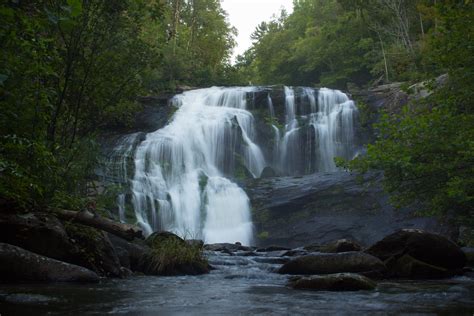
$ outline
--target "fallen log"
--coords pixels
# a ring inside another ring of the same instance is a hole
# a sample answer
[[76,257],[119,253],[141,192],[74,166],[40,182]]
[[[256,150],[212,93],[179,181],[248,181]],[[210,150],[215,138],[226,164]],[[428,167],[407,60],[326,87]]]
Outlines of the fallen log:
[[74,221],[80,224],[93,227],[107,232],[122,238],[129,241],[133,240],[135,238],[144,239],[143,233],[141,229],[134,225],[121,223],[101,216],[86,210],[77,212],[78,211],[73,211],[60,209],[56,209],[55,212],[57,216],[61,219],[70,221]]

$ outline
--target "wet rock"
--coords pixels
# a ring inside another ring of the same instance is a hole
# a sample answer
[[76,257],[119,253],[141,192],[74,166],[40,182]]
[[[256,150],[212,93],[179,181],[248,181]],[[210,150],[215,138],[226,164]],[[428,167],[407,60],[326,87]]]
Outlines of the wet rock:
[[445,237],[420,230],[406,229],[394,233],[386,237],[369,248],[365,252],[379,258],[384,261],[391,275],[414,278],[429,278],[444,277],[462,269],[466,263],[466,257],[461,248]]
[[262,170],[260,177],[261,178],[267,178],[276,177],[277,175],[276,171],[272,168],[268,166]]
[[252,214],[257,236],[264,232],[266,237],[257,240],[260,248],[276,244],[292,248],[308,245],[316,241],[321,245],[340,239],[356,240],[363,246],[368,246],[380,240],[394,231],[405,228],[417,228],[450,236],[458,233],[448,225],[441,223],[434,218],[413,217],[413,210],[409,208],[395,209],[389,202],[387,194],[383,192],[381,184],[382,176],[376,173],[370,173],[365,176],[362,185],[360,176],[346,172],[334,172],[332,173],[319,173],[297,177],[279,177],[260,179],[250,179],[242,184],[250,199],[253,209]]
[[261,255],[259,254],[254,251],[241,251],[234,253],[234,255],[239,256],[247,257],[252,256],[257,256]]
[[429,279],[444,278],[453,276],[455,273],[454,271],[428,264],[422,261],[418,260],[407,254],[403,255],[403,256],[393,260],[392,262],[388,262],[387,265],[390,270],[390,276],[393,277],[409,278],[418,279]]
[[320,244],[316,244],[314,243],[306,246],[304,246],[304,250],[311,252],[320,252],[321,248],[321,245]]
[[236,244],[226,243],[217,243],[215,244],[208,244],[204,245],[204,249],[210,251],[230,252],[243,251],[251,251],[255,250],[251,247],[244,246]]
[[62,223],[55,217],[50,214],[42,213],[13,213],[9,214],[0,212],[0,242],[11,244],[45,256],[63,261],[67,261],[74,246],[71,242]]
[[169,232],[155,232],[147,238],[146,243],[150,250],[141,257],[138,266],[138,271],[142,271],[148,275],[165,275],[169,276],[176,275],[195,275],[207,273],[211,270],[207,260],[202,253],[202,248],[190,245],[178,236]]
[[290,261],[290,258],[278,257],[257,257],[252,259],[256,262],[272,264],[284,264]]
[[131,242],[124,239],[111,234],[109,234],[110,241],[111,241],[118,255],[120,262],[123,267],[128,268],[134,272],[144,272],[139,270],[140,268],[140,263],[141,259],[144,255],[150,251],[150,249],[143,240],[135,240]]
[[369,290],[373,290],[376,286],[375,282],[364,276],[352,273],[340,273],[334,274],[291,279],[289,283],[290,286],[295,289],[319,291],[348,291]]
[[329,274],[347,272],[353,272],[357,273],[362,272],[384,272],[386,268],[384,264],[380,259],[362,252],[343,252],[345,253],[324,254],[326,253],[308,255],[294,259],[283,265],[277,272],[281,274],[307,275],[316,274]]
[[36,254],[22,248],[4,243],[0,243],[0,282],[6,283],[11,282],[95,282],[99,281],[99,277],[95,272],[79,266],[70,264]]
[[303,256],[308,254],[308,251],[307,251],[303,249],[294,249],[287,251],[282,254],[283,257],[290,257]]
[[69,222],[64,224],[56,218],[53,214],[45,213],[0,213],[0,242],[11,244],[50,258],[85,267],[93,271],[102,276],[121,277],[120,263],[113,247],[105,234],[99,230],[85,226]]
[[349,252],[350,251],[360,251],[362,248],[359,243],[356,242],[351,240],[345,239],[340,239],[335,241],[334,241],[320,247],[320,252],[329,253]]
[[65,226],[67,233],[74,246],[71,250],[71,259],[66,259],[65,261],[82,266],[94,271],[102,276],[111,277],[123,277],[121,267],[120,260],[113,246],[106,233],[100,230],[93,228],[77,224],[68,223]]
[[466,264],[470,266],[474,266],[474,247],[465,247],[461,248],[465,255],[467,260]]
[[175,242],[179,244],[186,244],[186,242],[180,237],[173,233],[165,231],[161,231],[163,232],[155,232],[148,237],[145,242],[150,247],[165,242]]
[[255,251],[260,252],[266,252],[283,251],[287,251],[292,249],[286,247],[280,246],[272,245],[264,248],[260,248]]

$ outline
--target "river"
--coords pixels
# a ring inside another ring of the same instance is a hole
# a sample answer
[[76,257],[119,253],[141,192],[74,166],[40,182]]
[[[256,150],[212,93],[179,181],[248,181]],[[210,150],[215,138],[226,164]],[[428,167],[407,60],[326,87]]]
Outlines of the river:
[[317,292],[293,290],[286,286],[288,276],[274,273],[284,259],[279,252],[262,253],[258,256],[246,256],[241,255],[231,256],[219,253],[208,252],[209,261],[215,268],[210,274],[199,276],[164,277],[134,276],[127,279],[105,279],[97,284],[0,285],[0,315],[92,315],[115,314],[142,315],[326,315],[397,315],[401,314],[418,315],[474,315],[474,279],[466,277],[432,281],[381,281],[374,291],[344,292]]

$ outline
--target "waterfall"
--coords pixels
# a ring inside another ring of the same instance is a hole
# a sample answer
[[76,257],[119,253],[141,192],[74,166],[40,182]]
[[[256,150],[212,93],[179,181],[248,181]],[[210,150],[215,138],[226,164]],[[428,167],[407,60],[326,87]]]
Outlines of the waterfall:
[[175,96],[170,102],[176,110],[168,125],[150,134],[136,133],[123,138],[111,158],[114,168],[109,178],[121,186],[128,184],[127,190],[118,194],[116,201],[120,220],[124,221],[127,208],[133,206],[137,222],[147,234],[162,230],[171,231],[183,237],[203,239],[206,243],[239,241],[244,244],[252,244],[252,224],[249,199],[243,189],[234,180],[248,177],[258,178],[265,167],[272,166],[278,175],[293,175],[335,171],[334,157],[352,158],[356,152],[354,141],[354,122],[357,112],[354,102],[339,90],[284,87],[283,94],[276,94],[279,99],[274,102],[268,88],[251,87],[231,88],[214,87],[191,91]]
[[266,164],[261,150],[253,141],[255,135],[253,114],[246,110],[246,96],[253,88],[228,89],[215,87],[187,92],[174,98],[173,103],[178,109],[167,126],[147,136],[137,149],[135,156],[135,174],[132,182],[133,202],[138,222],[147,233],[157,230],[169,230],[188,238],[203,238],[207,242],[234,242],[239,241],[245,244],[251,244],[252,230],[249,201],[244,191],[224,176],[232,174],[239,158],[254,177],[258,177]]
[[[295,92],[293,88],[285,87],[285,133],[279,146],[280,153],[278,166],[282,173],[289,175],[317,172],[328,172],[337,170],[334,161],[334,157],[352,158],[355,152],[354,139],[354,120],[357,110],[353,101],[349,99],[347,95],[338,90],[322,88],[317,91],[310,88],[301,88],[299,104],[295,102]],[[314,94],[318,93],[317,102]]]

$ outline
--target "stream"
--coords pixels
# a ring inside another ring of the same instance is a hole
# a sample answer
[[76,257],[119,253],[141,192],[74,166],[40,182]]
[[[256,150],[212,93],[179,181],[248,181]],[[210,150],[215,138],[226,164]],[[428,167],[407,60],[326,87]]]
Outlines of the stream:
[[282,252],[257,253],[251,256],[244,252],[237,253],[233,256],[215,252],[206,252],[213,269],[210,274],[199,276],[162,277],[134,276],[127,279],[105,279],[97,284],[0,285],[0,315],[91,315],[114,314],[147,315],[304,315],[316,314],[347,315],[361,314],[382,315],[474,315],[474,278],[458,277],[444,280],[428,281],[381,281],[375,291],[343,292],[317,292],[292,290],[285,285],[289,276],[273,273],[289,257],[282,257]]

